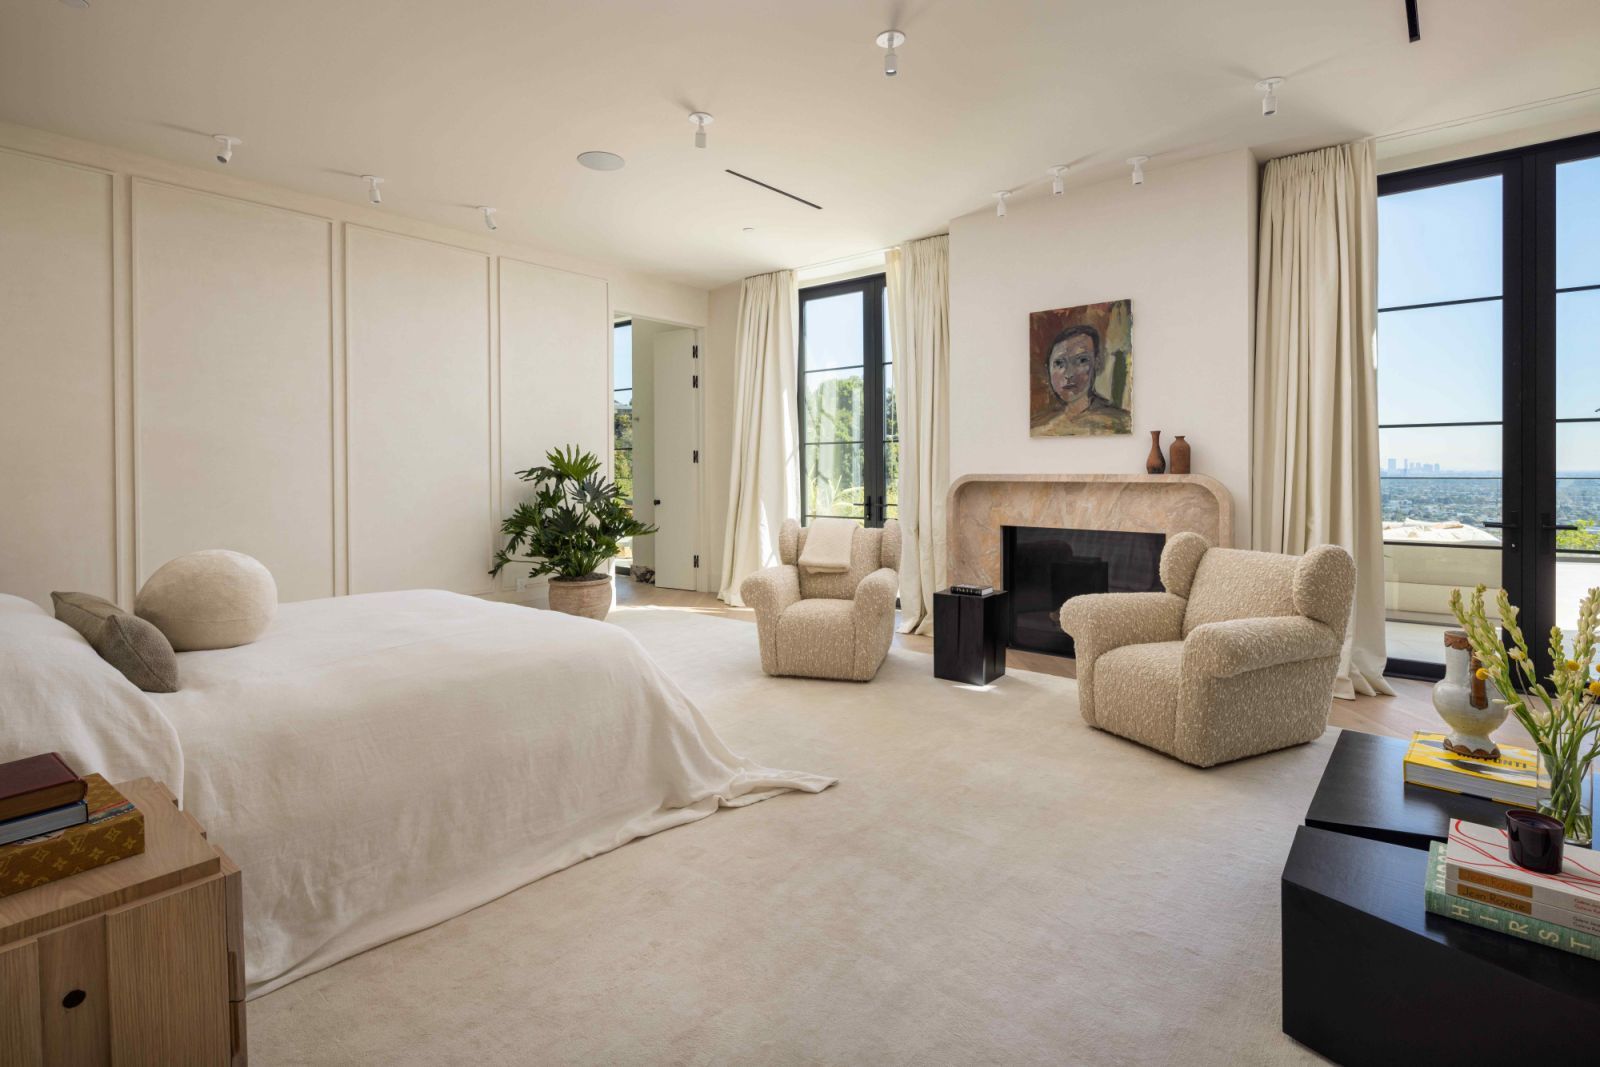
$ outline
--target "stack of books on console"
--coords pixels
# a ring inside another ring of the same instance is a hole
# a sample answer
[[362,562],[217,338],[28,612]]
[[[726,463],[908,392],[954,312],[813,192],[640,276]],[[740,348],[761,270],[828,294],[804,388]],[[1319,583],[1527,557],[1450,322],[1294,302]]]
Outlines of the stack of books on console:
[[0,764],[0,898],[144,852],[144,822],[142,813],[99,775],[79,776],[58,753],[49,753]]
[[1451,824],[1448,842],[1431,844],[1426,889],[1426,908],[1430,912],[1600,961],[1600,852],[1570,846],[1565,850],[1561,874],[1542,874],[1519,867],[1511,861],[1505,830],[1455,820]]
[[1500,758],[1494,760],[1456,754],[1444,747],[1445,735],[1440,733],[1416,732],[1404,760],[1405,783],[1488,799],[1509,806],[1533,808],[1548,794],[1548,777],[1540,777],[1536,754],[1532,749],[1500,744]]

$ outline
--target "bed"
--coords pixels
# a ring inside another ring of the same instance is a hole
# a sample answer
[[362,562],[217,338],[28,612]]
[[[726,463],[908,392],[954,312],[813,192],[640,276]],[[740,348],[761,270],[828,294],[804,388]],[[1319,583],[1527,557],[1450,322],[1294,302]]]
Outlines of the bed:
[[450,918],[521,886],[636,838],[791,790],[818,792],[834,782],[825,776],[765,768],[728,750],[692,703],[624,630],[605,623],[426,589],[283,604],[260,640],[234,649],[179,654],[180,692],[142,694],[95,654],[78,634],[30,602],[0,595],[0,760],[54,748],[82,772],[98,771],[115,781],[146,775],[162,779],[244,872],[247,978],[252,998],[368,948]]

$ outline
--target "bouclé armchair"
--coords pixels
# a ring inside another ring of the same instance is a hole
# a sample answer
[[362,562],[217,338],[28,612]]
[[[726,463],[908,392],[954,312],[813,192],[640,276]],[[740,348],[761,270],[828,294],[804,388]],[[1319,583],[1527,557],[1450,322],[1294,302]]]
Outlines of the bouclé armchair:
[[852,533],[850,569],[839,573],[810,573],[797,565],[808,533],[793,520],[785,520],[780,532],[780,564],[748,576],[740,587],[741,598],[756,611],[763,670],[768,674],[856,681],[871,681],[885,658],[893,638],[901,545],[900,525],[891,519],[880,529],[859,528]]
[[1085,722],[1202,767],[1310,741],[1324,732],[1354,591],[1355,563],[1347,551],[1335,546],[1323,545],[1300,557],[1213,547],[1201,536],[1186,532],[1168,540],[1159,563],[1164,592],[1097,594],[1075,597],[1062,605],[1061,626],[1075,641],[1080,710]]

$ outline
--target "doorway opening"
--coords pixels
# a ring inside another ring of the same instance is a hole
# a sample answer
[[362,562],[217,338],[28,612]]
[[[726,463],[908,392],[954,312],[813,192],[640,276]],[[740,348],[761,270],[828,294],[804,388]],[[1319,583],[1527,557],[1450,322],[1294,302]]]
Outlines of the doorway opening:
[[702,566],[700,509],[703,492],[700,337],[695,329],[634,315],[618,314],[613,325],[613,479],[638,520],[658,526],[656,534],[625,542],[615,570],[663,588],[706,591],[706,568]]

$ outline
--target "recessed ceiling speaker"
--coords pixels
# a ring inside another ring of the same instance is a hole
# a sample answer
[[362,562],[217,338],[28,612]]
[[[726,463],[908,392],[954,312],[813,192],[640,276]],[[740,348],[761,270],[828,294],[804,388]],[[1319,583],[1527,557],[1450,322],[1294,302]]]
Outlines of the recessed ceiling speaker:
[[235,148],[243,143],[241,139],[227,135],[217,134],[213,138],[218,144],[218,149],[215,156],[217,162],[223,164],[231,162]]
[[613,171],[623,169],[625,162],[622,156],[607,151],[591,150],[578,155],[577,160],[581,165],[591,170],[604,171]]

